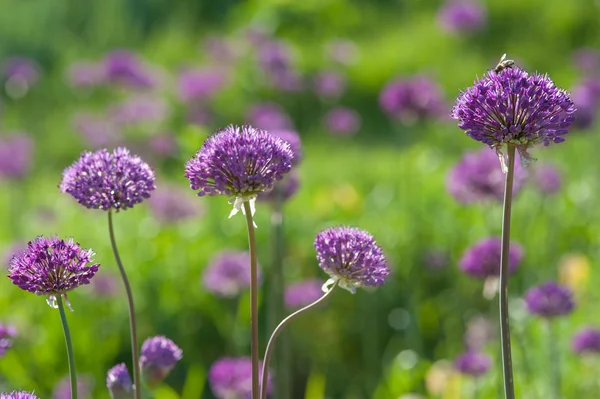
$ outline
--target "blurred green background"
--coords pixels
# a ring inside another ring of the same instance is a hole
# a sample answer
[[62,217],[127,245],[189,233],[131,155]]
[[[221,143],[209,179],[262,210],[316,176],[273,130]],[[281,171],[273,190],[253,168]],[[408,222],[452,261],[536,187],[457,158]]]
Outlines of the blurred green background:
[[[424,74],[440,84],[448,113],[457,94],[493,66],[504,52],[528,70],[548,73],[559,87],[572,89],[584,78],[571,57],[581,47],[600,48],[600,6],[597,1],[509,0],[481,2],[488,16],[479,32],[450,33],[441,28],[438,17],[442,1],[360,0],[251,1],[133,0],[5,0],[0,3],[0,62],[19,55],[36,61],[40,78],[23,92],[2,86],[0,135],[24,131],[35,141],[31,171],[24,179],[3,181],[0,200],[5,222],[0,230],[0,247],[6,251],[40,234],[70,236],[96,252],[102,275],[115,277],[117,270],[110,249],[105,214],[85,209],[58,191],[62,170],[93,145],[77,131],[74,116],[90,111],[106,122],[108,109],[136,92],[119,86],[88,88],[68,84],[69,67],[82,60],[98,61],[117,48],[133,51],[159,74],[160,84],[143,92],[170,108],[167,116],[121,129],[118,138],[145,155],[157,172],[157,186],[172,184],[203,207],[203,214],[178,223],[161,223],[144,203],[115,217],[117,238],[136,298],[140,338],[164,333],[182,347],[184,355],[155,398],[214,398],[205,378],[210,365],[219,357],[249,355],[248,292],[235,300],[221,300],[202,288],[201,274],[208,261],[220,250],[248,248],[243,217],[227,218],[230,208],[226,198],[195,198],[183,175],[184,163],[199,149],[207,135],[222,126],[247,122],[250,106],[272,100],[286,111],[304,142],[299,191],[285,206],[285,280],[291,282],[307,277],[327,277],[318,267],[312,243],[315,235],[325,227],[344,223],[371,231],[387,254],[394,274],[382,288],[351,293],[339,290],[324,307],[300,318],[291,326],[294,398],[398,398],[411,392],[427,398],[470,398],[476,382],[447,370],[439,360],[451,360],[465,349],[463,337],[467,323],[477,316],[490,317],[496,327],[496,301],[483,298],[483,283],[463,274],[456,265],[465,249],[480,239],[500,233],[500,203],[461,205],[446,191],[445,176],[465,151],[481,148],[445,117],[408,123],[389,118],[380,108],[378,98],[383,87],[394,78]],[[565,143],[532,151],[540,161],[556,164],[564,179],[561,191],[551,196],[538,193],[529,180],[513,207],[513,239],[525,248],[525,261],[511,280],[516,386],[520,398],[547,397],[550,384],[548,342],[545,323],[525,314],[519,299],[530,286],[559,277],[559,267],[567,254],[577,254],[576,312],[557,322],[564,398],[591,398],[600,395],[598,360],[573,355],[568,347],[572,335],[581,325],[600,324],[597,264],[600,222],[597,150],[599,128],[571,131]],[[0,360],[0,388],[34,390],[42,398],[49,398],[55,385],[68,371],[58,312],[48,308],[43,299],[21,291],[6,278],[0,281],[0,322],[15,325],[19,332],[12,349]],[[130,360],[126,303],[118,281],[116,295],[99,295],[89,286],[68,294],[75,311],[68,316],[73,334],[78,370],[92,382],[94,398],[107,398],[105,372],[116,363]],[[267,83],[249,32],[258,32],[269,40],[282,40],[290,51],[293,70],[305,83],[322,70],[334,70],[347,80],[346,90],[336,99],[322,99],[309,87],[284,91]],[[192,124],[175,88],[181,68],[207,66],[227,74],[227,82],[202,105],[211,118]],[[326,112],[338,105],[354,108],[363,122],[353,136],[334,135],[322,124]],[[499,346],[495,339],[485,347],[495,360],[490,372],[478,381],[479,398],[501,397]],[[267,276],[271,254],[269,221],[271,208],[262,204],[257,211],[259,260]],[[341,38],[352,44],[353,62],[335,64],[328,55],[328,45]],[[218,59],[207,50],[207,37],[226,39],[235,50],[229,59]],[[146,144],[159,134],[173,139],[177,149],[163,156],[151,152]],[[425,262],[432,253],[442,255],[442,267],[432,267]],[[262,316],[262,345],[268,332]],[[263,300],[260,309],[264,316],[269,304]]]

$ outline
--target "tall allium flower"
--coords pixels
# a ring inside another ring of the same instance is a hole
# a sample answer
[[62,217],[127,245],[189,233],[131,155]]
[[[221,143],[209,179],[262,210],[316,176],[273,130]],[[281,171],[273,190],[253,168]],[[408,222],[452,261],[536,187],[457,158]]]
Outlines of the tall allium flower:
[[322,296],[322,292],[321,288],[323,285],[323,281],[319,279],[308,279],[291,284],[285,288],[284,299],[285,306],[289,309],[297,309],[308,305],[314,302]]
[[139,363],[145,383],[151,388],[155,387],[163,381],[174,367],[177,362],[182,358],[182,350],[171,340],[163,336],[155,336],[145,340],[142,346]]
[[[240,294],[242,290],[247,289],[250,285],[250,254],[246,251],[237,252],[233,251],[225,251],[214,256],[203,273],[203,285],[209,291],[219,296],[232,298]],[[260,272],[258,277],[260,280]]]
[[126,366],[125,363],[119,363],[108,371],[107,374],[106,384],[112,399],[131,399],[133,394],[133,386],[131,378]]
[[261,201],[265,201],[272,202],[276,201],[278,196],[281,200],[286,201],[296,194],[299,188],[300,184],[298,174],[294,170],[285,176],[283,180],[279,181],[275,184],[274,189],[268,192],[263,192],[258,194],[257,199]]
[[[464,204],[492,201],[493,202],[501,202],[504,194],[504,175],[498,165],[498,158],[494,151],[486,148],[484,148],[478,151],[465,153],[462,158],[449,172],[446,179],[446,186],[450,194],[458,201]],[[513,195],[517,195],[526,181],[527,174],[518,162],[515,166],[515,175],[513,189]]]
[[455,367],[460,373],[478,378],[488,372],[492,364],[492,360],[490,356],[484,353],[472,351],[469,351],[458,356],[455,360]]
[[66,298],[67,292],[76,288],[81,285],[88,284],[99,268],[99,264],[91,264],[94,253],[90,250],[85,250],[71,239],[66,241],[56,237],[47,238],[41,236],[28,243],[27,249],[17,254],[11,259],[8,276],[16,286],[24,290],[40,295],[46,295],[48,304],[53,307],[57,307],[56,302],[58,295]]
[[549,76],[536,73],[531,75],[518,67],[514,66],[498,73],[492,70],[487,73],[472,86],[463,91],[457,99],[451,117],[459,121],[458,125],[469,137],[486,144],[500,153],[505,144],[515,145],[523,160],[532,159],[527,150],[532,146],[538,144],[547,145],[564,141],[569,127],[574,120],[575,107],[567,92],[557,88]]
[[27,175],[30,169],[33,149],[33,142],[28,136],[22,133],[13,133],[5,137],[0,139],[0,180],[21,179]]
[[110,82],[137,89],[151,88],[157,83],[152,73],[143,63],[137,55],[129,51],[123,50],[116,50],[106,55],[103,61],[106,79]]
[[[208,375],[209,384],[214,395],[217,399],[251,399],[251,359],[246,357],[235,358],[225,357],[218,360],[211,365]],[[272,389],[271,377],[269,372],[267,386],[267,393],[270,393]],[[260,367],[262,370],[262,363]]]
[[208,100],[221,90],[226,83],[227,78],[221,69],[204,69],[188,69],[181,72],[178,78],[177,88],[179,100],[185,103],[197,101],[204,101]]
[[430,118],[435,118],[441,116],[446,108],[443,96],[442,90],[436,82],[425,76],[415,76],[411,78],[400,78],[393,81],[383,88],[379,98],[379,103],[382,109],[391,117],[399,120],[405,124],[412,124],[418,121]]
[[559,170],[554,166],[550,164],[539,164],[534,166],[533,170],[533,174],[534,182],[539,191],[543,194],[547,195],[551,195],[556,193],[560,190],[561,186],[561,176]]
[[246,116],[252,126],[269,131],[284,130],[291,130],[293,125],[293,124],[290,118],[278,104],[269,102],[257,104],[250,108]]
[[17,334],[16,328],[13,326],[0,323],[0,359],[6,354],[7,350],[13,346],[13,339]]
[[357,111],[351,108],[343,107],[339,106],[332,109],[325,115],[324,120],[325,128],[334,135],[343,136],[348,136],[356,134],[360,128],[361,124],[361,118]]
[[[70,381],[68,375],[59,381],[55,386],[52,396],[53,399],[72,399]],[[92,380],[88,375],[83,377],[78,377],[77,381],[78,399],[91,399],[92,384]]]
[[256,129],[250,126],[235,127],[231,125],[208,138],[193,158],[186,163],[185,175],[190,181],[190,187],[194,190],[199,190],[198,196],[208,195],[212,196],[221,195],[233,197],[234,207],[229,217],[241,210],[244,202],[249,200],[252,210],[258,193],[271,190],[276,181],[280,180],[290,171],[293,155],[289,143],[265,131]]
[[[481,240],[466,250],[459,262],[460,269],[467,274],[473,277],[483,279],[490,277],[499,277],[500,269],[501,241],[501,237],[494,237]],[[509,256],[508,270],[510,274],[516,270],[523,257],[523,249],[517,243],[511,242]]]
[[546,318],[552,318],[558,316],[566,315],[572,312],[575,306],[572,292],[568,287],[560,285],[551,281],[529,289],[524,298],[526,306],[529,312],[535,315]]
[[354,293],[357,287],[368,286],[379,286],[383,284],[390,271],[382,249],[368,232],[357,228],[345,227],[335,227],[323,231],[317,235],[314,243],[320,267],[331,277],[322,287],[325,292],[329,286],[338,281],[340,287]]
[[572,350],[576,353],[582,354],[585,353],[591,353],[596,354],[600,353],[600,329],[593,327],[585,327],[576,332],[573,337],[571,343]]
[[438,20],[441,26],[445,31],[453,33],[467,33],[479,31],[484,27],[486,20],[486,10],[483,5],[477,1],[465,0],[448,0],[440,9],[438,13]]
[[14,391],[10,393],[0,393],[0,399],[40,399],[32,393],[30,393],[22,391]]
[[156,176],[150,167],[138,157],[130,154],[129,150],[122,148],[118,148],[110,152],[105,149],[94,152],[84,152],[77,161],[63,172],[63,178],[59,187],[62,192],[70,194],[82,205],[90,209],[109,210],[119,211],[128,209],[150,197],[150,192],[155,189],[154,181]]
[[199,203],[192,198],[188,197],[179,187],[171,186],[160,186],[154,193],[148,202],[153,215],[162,223],[176,223],[196,216],[202,213],[203,209]]

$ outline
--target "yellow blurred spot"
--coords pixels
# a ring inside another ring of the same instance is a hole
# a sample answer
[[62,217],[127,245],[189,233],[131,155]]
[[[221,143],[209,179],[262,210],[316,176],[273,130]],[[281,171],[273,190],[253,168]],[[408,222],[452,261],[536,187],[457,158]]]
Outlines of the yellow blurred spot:
[[325,395],[326,378],[321,372],[313,371],[309,376],[306,387],[305,395],[305,399],[324,399]]
[[572,253],[563,256],[559,262],[559,282],[568,286],[576,293],[581,293],[585,291],[589,280],[590,270],[591,268],[589,259],[584,254]]
[[425,380],[426,387],[431,396],[437,397],[441,397],[444,399],[460,399],[461,383],[461,377],[459,373],[455,371],[451,362],[446,360],[440,360],[433,364],[426,373]]
[[353,186],[347,183],[344,183],[333,188],[332,196],[334,201],[342,208],[346,211],[350,211],[357,210],[361,204],[361,200],[360,196],[356,190]]

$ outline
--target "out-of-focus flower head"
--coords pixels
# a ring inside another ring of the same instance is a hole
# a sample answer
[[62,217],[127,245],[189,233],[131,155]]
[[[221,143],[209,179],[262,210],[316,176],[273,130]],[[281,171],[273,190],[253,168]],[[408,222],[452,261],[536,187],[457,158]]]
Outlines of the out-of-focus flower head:
[[29,58],[18,56],[17,56],[6,59],[2,65],[1,72],[5,82],[5,88],[8,95],[12,98],[20,98],[26,95],[30,89],[39,80],[40,74],[40,68],[35,60]]
[[196,102],[188,104],[186,108],[186,119],[188,123],[201,126],[207,126],[212,122],[213,118],[213,114],[206,104]]
[[594,74],[600,72],[600,53],[597,49],[590,47],[586,47],[577,50],[573,53],[572,58],[574,64],[582,73],[587,74]]
[[13,391],[9,393],[0,393],[0,399],[40,399],[32,393],[30,393],[22,391]]
[[575,306],[572,293],[568,287],[560,285],[552,281],[530,288],[526,293],[524,298],[527,309],[532,314],[546,318],[552,318],[558,316],[566,315],[572,312]]
[[437,118],[441,116],[447,107],[444,101],[442,91],[438,84],[427,76],[420,75],[409,78],[403,78],[395,79],[383,88],[379,98],[379,103],[382,109],[391,117],[399,120],[404,124],[413,124],[416,122],[431,118]]
[[142,61],[135,53],[125,50],[117,50],[107,54],[103,61],[105,71],[105,75],[108,82],[135,89],[145,89],[154,87],[156,84],[156,78],[153,73]]
[[293,154],[292,164],[297,165],[301,161],[302,157],[302,145],[301,140],[299,135],[296,131],[288,130],[270,130],[269,133],[272,134],[289,143],[291,150]]
[[492,364],[492,360],[490,356],[484,353],[472,351],[469,351],[458,356],[455,360],[455,368],[463,374],[478,378],[488,372]]
[[133,386],[131,378],[126,366],[124,362],[116,365],[107,372],[106,384],[112,399],[131,399],[133,392]]
[[561,175],[557,167],[551,164],[537,164],[533,166],[533,175],[534,183],[538,189],[541,193],[547,195],[551,195],[556,193],[560,190],[561,186]]
[[359,56],[359,50],[356,44],[352,40],[343,38],[338,38],[330,41],[326,43],[325,53],[328,58],[337,63],[344,65],[349,65],[353,64],[358,60]]
[[341,106],[332,109],[326,114],[324,120],[325,128],[332,134],[340,136],[348,136],[356,134],[360,128],[361,124],[361,118],[357,111],[351,108]]
[[[218,360],[211,365],[208,375],[208,379],[212,392],[217,399],[251,399],[252,393],[252,366],[251,359],[247,357],[232,358],[230,357],[225,357]],[[271,394],[272,388],[271,374],[269,373],[267,381],[267,394]],[[262,370],[262,362],[259,362],[259,370]]]
[[486,22],[487,12],[483,4],[477,1],[469,0],[449,0],[438,10],[438,20],[441,26],[445,31],[453,33],[468,33],[480,31],[484,27]]
[[252,126],[269,131],[282,130],[293,130],[293,124],[290,118],[280,106],[275,103],[268,102],[257,104],[250,108],[246,116]]
[[423,262],[426,267],[431,270],[440,270],[446,268],[449,264],[449,260],[450,262],[449,256],[447,252],[439,249],[431,249],[424,253],[423,258]]
[[174,367],[177,362],[182,359],[182,350],[171,340],[163,336],[157,336],[146,339],[142,345],[139,363],[143,379],[146,385],[152,389],[159,385],[167,376]]
[[323,99],[328,100],[334,100],[339,98],[343,93],[346,88],[346,79],[339,73],[335,71],[324,71],[317,74],[314,79],[314,90],[317,95]]
[[175,223],[200,215],[203,211],[203,207],[193,198],[187,196],[185,192],[177,186],[168,185],[159,187],[153,194],[149,201],[150,208],[155,217],[162,223]]
[[600,108],[600,78],[594,77],[588,77],[579,82],[573,89],[571,96],[577,107],[575,114],[574,126],[580,129],[586,129],[593,126]]
[[494,340],[495,336],[496,328],[492,322],[487,317],[479,316],[469,320],[465,334],[465,343],[468,349],[472,351],[479,351],[489,342]]
[[576,353],[582,354],[586,353],[591,354],[596,354],[600,353],[600,329],[595,327],[584,327],[576,332],[573,337],[571,342],[571,346],[572,350]]
[[164,98],[156,96],[142,95],[136,95],[128,98],[117,104],[110,109],[111,120],[118,125],[132,125],[159,124],[169,118],[171,110]]
[[206,101],[210,99],[223,88],[227,81],[227,77],[222,70],[211,68],[203,68],[201,69],[187,69],[182,71],[178,78],[177,90],[180,101],[187,103],[197,101]]
[[288,309],[293,310],[306,306],[314,302],[323,295],[322,288],[324,282],[319,279],[307,279],[289,285],[285,288],[284,297],[284,301],[285,305]]
[[[499,277],[500,273],[501,237],[493,237],[481,240],[470,247],[465,251],[459,262],[459,266],[462,271],[471,276],[476,278],[483,279],[490,277]],[[508,268],[508,273],[514,273],[519,265],[524,255],[522,247],[515,242],[511,242],[509,251]]]
[[295,195],[299,188],[300,184],[298,174],[294,171],[292,171],[281,180],[277,182],[272,190],[267,192],[262,192],[258,194],[257,199],[263,201],[273,202],[276,201],[279,195],[282,201],[286,201]]
[[81,135],[89,146],[96,148],[114,145],[121,140],[121,133],[120,128],[109,118],[105,116],[83,111],[74,115],[72,122],[75,131]]
[[[72,399],[71,391],[70,378],[69,376],[65,376],[55,385],[52,396],[53,399]],[[91,399],[91,394],[93,386],[91,377],[84,375],[77,375],[77,381],[78,399]]]
[[81,61],[74,63],[68,68],[67,79],[71,86],[78,88],[92,88],[100,85],[106,83],[106,71],[103,65],[99,63],[90,61]]
[[114,297],[119,291],[119,285],[118,278],[111,274],[103,273],[99,273],[101,274],[96,274],[90,285],[91,291],[95,296],[100,297]]
[[[242,291],[250,286],[250,256],[248,252],[240,251],[223,251],[212,258],[203,273],[203,285],[209,291],[219,296],[232,298],[239,295]],[[258,271],[260,281],[260,268]]]
[[209,54],[210,58],[217,64],[223,65],[229,64],[233,62],[238,54],[237,50],[232,42],[223,36],[213,35],[209,35],[204,38],[202,42],[202,52]]
[[25,133],[10,133],[5,137],[0,139],[0,180],[15,180],[24,178],[29,172],[31,165],[31,161],[34,145],[32,140]]
[[153,136],[148,140],[148,144],[149,148],[152,152],[152,154],[161,157],[170,157],[176,155],[178,151],[178,144],[176,138],[174,134],[170,132],[165,132]]
[[0,358],[2,358],[6,353],[13,345],[13,339],[17,336],[17,331],[15,327],[11,325],[8,325],[0,323]]
[[265,73],[271,84],[278,89],[285,91],[298,91],[301,87],[301,79],[293,69],[291,50],[288,44],[281,41],[271,40],[260,45],[259,50],[259,63],[261,68]]

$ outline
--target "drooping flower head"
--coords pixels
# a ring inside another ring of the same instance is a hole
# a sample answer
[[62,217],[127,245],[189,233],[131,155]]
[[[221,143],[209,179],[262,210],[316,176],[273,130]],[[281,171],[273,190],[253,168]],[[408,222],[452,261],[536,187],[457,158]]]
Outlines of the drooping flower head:
[[[252,366],[251,359],[247,357],[232,358],[225,357],[218,360],[211,365],[208,375],[208,379],[212,392],[217,399],[251,399],[252,393]],[[270,394],[272,387],[271,377],[269,372],[267,383],[267,394]],[[259,362],[259,370],[262,370],[262,362]]]
[[48,238],[41,236],[28,243],[27,249],[11,258],[8,276],[14,284],[27,291],[40,295],[48,295],[48,304],[56,308],[56,296],[60,295],[66,298],[66,292],[74,289],[81,285],[88,284],[99,268],[99,264],[91,264],[94,251],[81,248],[79,244],[74,242],[73,239],[63,240],[56,237]]
[[571,344],[572,350],[577,353],[581,354],[586,353],[591,353],[596,354],[600,353],[600,329],[593,327],[585,327],[576,332],[572,339]]
[[486,11],[484,7],[480,2],[468,0],[449,0],[440,9],[438,13],[438,20],[441,26],[445,31],[453,33],[467,33],[479,31],[484,27],[486,20]]
[[455,360],[455,367],[460,373],[478,378],[488,372],[492,364],[492,360],[490,356],[484,353],[472,351],[469,351],[458,356]]
[[5,137],[0,139],[0,180],[21,179],[26,176],[30,169],[33,149],[33,142],[28,136],[22,133],[12,133]]
[[[498,165],[498,158],[495,152],[487,148],[474,152],[467,152],[462,158],[449,172],[446,179],[446,186],[450,194],[458,201],[464,204],[468,204],[480,202],[502,202],[504,193],[504,175]],[[515,168],[513,186],[513,196],[517,195],[526,181],[527,173],[520,163],[516,163]]]
[[7,350],[13,346],[13,339],[17,334],[15,327],[10,325],[5,325],[0,322],[0,359],[6,354]]
[[553,142],[559,143],[564,141],[569,127],[574,120],[575,105],[566,91],[557,88],[549,76],[536,73],[530,75],[519,67],[514,66],[497,72],[491,70],[460,94],[450,116],[459,121],[458,125],[469,137],[486,144],[500,152],[505,144],[515,145],[524,161],[531,159],[527,151],[529,147],[540,143],[546,146]]
[[155,175],[152,169],[139,157],[131,154],[127,149],[119,147],[111,152],[105,149],[94,152],[84,152],[77,161],[63,172],[63,178],[60,187],[61,192],[70,194],[81,204],[89,209],[110,210],[120,211],[128,209],[150,197],[150,192],[155,189],[154,181]]
[[357,228],[345,227],[335,227],[323,231],[317,235],[314,244],[317,254],[319,265],[330,277],[323,287],[324,292],[335,282],[339,280],[339,286],[355,294],[356,287],[367,286],[379,286],[383,284],[390,271],[382,249],[368,232]]
[[[459,262],[459,266],[462,271],[471,276],[476,278],[485,279],[489,277],[499,277],[500,273],[501,237],[493,237],[481,240],[466,250]],[[523,250],[519,244],[512,242],[510,244],[508,264],[508,272],[513,273],[520,263],[523,257]]]
[[332,109],[325,115],[324,120],[325,129],[333,135],[342,136],[350,136],[356,134],[360,128],[362,121],[358,112],[351,108],[339,106]]
[[[250,285],[250,254],[246,251],[224,251],[215,256],[204,271],[203,278],[203,285],[209,291],[217,295],[224,297],[234,297],[240,294],[242,290],[247,289]],[[258,278],[260,279],[260,273]]]
[[241,209],[244,201],[249,201],[252,208],[258,193],[271,190],[276,181],[280,180],[291,170],[293,154],[289,143],[265,131],[248,126],[236,127],[231,125],[208,138],[193,158],[186,163],[185,176],[190,180],[190,187],[194,190],[199,190],[198,196],[208,195],[212,196],[223,195],[235,198],[231,217]]
[[551,281],[529,289],[526,293],[524,298],[526,306],[529,312],[540,317],[549,318],[568,314],[572,312],[574,308],[574,304],[573,295],[569,288]]
[[561,186],[561,176],[559,170],[554,166],[550,164],[539,164],[534,166],[533,170],[533,174],[534,182],[539,191],[543,194],[547,195],[551,195],[556,193],[560,190]]
[[142,346],[139,363],[144,380],[148,387],[153,388],[162,382],[174,367],[177,362],[182,358],[182,350],[171,340],[163,336],[155,336],[145,340]]
[[22,391],[14,391],[10,393],[1,393],[0,395],[0,399],[40,399],[32,393],[30,393]]
[[435,118],[441,116],[446,107],[441,89],[437,83],[428,77],[419,75],[409,78],[397,78],[382,89],[379,99],[379,103],[383,111],[391,117],[399,120],[405,124],[410,124],[430,118]]
[[308,305],[320,298],[323,294],[321,289],[323,285],[323,281],[319,279],[309,279],[290,284],[285,288],[284,299],[285,306],[289,309],[297,309]]
[[131,378],[125,363],[119,363],[108,371],[107,374],[106,384],[112,399],[131,399],[133,391],[133,386]]

